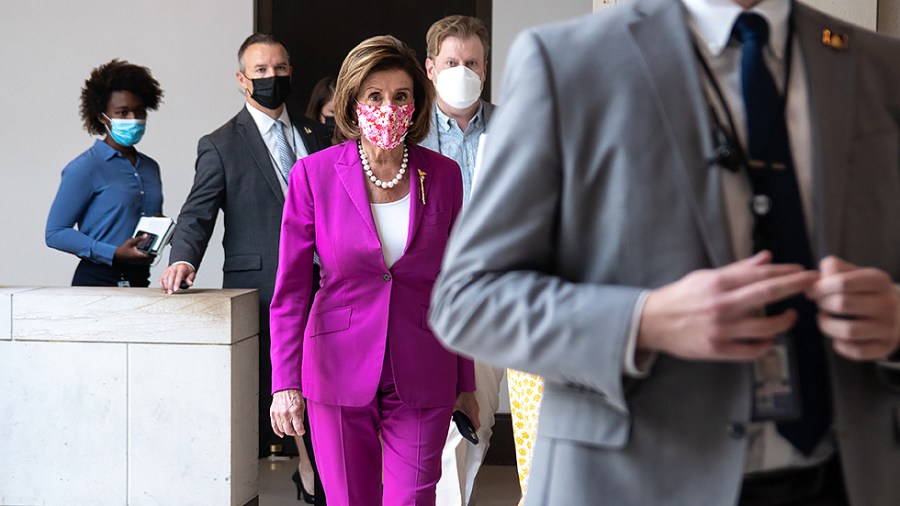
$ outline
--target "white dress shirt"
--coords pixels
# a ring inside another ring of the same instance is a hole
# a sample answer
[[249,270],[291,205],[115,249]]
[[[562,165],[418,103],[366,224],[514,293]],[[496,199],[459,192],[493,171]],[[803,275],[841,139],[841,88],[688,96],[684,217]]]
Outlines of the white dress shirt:
[[[287,182],[284,180],[274,127],[276,120],[247,103],[245,106],[251,115],[267,148],[274,170],[281,185],[283,193],[287,191]],[[303,158],[309,154],[301,138],[292,124],[285,106],[279,118],[284,124],[285,137],[297,159]]]

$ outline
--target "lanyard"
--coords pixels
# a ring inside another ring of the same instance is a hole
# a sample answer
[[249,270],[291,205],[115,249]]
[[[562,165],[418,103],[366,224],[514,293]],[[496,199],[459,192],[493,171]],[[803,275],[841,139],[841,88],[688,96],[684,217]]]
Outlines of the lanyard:
[[[727,170],[736,171],[746,165],[748,158],[745,151],[737,138],[737,132],[733,115],[720,86],[708,63],[704,57],[694,37],[692,37],[692,46],[696,57],[715,95],[715,102],[725,114],[727,122],[727,130],[722,123],[712,98],[704,91],[712,118],[716,124],[713,135],[716,146],[716,151],[710,161],[716,163],[721,163]],[[783,90],[780,96],[780,104],[781,114],[785,113],[789,89],[792,64],[794,31],[793,12],[793,6],[788,18],[788,31],[784,56]]]

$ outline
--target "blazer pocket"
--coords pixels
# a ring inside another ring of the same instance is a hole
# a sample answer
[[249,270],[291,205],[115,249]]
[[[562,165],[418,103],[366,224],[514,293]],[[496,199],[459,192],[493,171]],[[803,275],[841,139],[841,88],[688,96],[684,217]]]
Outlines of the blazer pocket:
[[240,255],[234,255],[226,257],[224,261],[223,268],[223,272],[248,271],[261,270],[261,257],[257,254],[244,254]]
[[312,330],[310,337],[336,332],[349,329],[351,320],[352,311],[352,307],[348,306],[328,310],[315,314],[311,320],[312,326]]
[[[583,388],[575,388],[545,381],[541,408],[541,412],[553,413],[553,416],[542,416],[540,422],[542,436],[585,443],[611,449],[623,449],[630,439],[631,423],[630,415],[617,410],[610,405],[602,394]],[[592,423],[583,423],[589,419]]]

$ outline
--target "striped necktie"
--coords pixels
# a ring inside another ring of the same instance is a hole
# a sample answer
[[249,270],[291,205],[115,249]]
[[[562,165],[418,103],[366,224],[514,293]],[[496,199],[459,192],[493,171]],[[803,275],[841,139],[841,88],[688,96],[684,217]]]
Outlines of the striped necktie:
[[281,164],[280,171],[286,184],[289,180],[289,176],[296,159],[295,155],[291,147],[288,143],[284,131],[284,126],[285,126],[281,120],[277,120],[274,124],[274,131],[276,139],[278,152]]

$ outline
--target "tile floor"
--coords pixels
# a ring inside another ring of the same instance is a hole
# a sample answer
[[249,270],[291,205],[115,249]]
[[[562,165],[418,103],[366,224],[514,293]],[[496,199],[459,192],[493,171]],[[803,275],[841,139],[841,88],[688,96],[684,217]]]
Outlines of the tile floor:
[[[479,506],[516,506],[520,495],[515,466],[497,466],[490,465],[482,467],[477,480],[473,500]],[[272,462],[264,458],[259,461],[259,468],[260,506],[302,506],[306,504],[296,500],[296,490],[291,480],[291,475],[296,465],[296,459]]]

